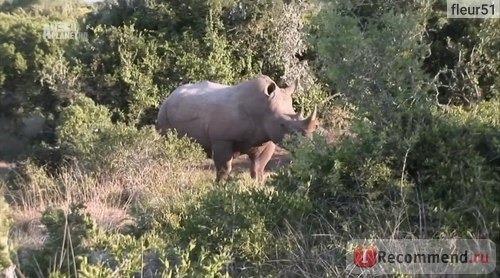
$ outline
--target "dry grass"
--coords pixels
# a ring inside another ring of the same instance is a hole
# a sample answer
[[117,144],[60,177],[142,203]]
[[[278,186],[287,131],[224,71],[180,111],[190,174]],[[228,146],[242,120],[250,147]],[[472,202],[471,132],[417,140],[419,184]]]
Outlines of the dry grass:
[[105,230],[117,230],[124,226],[133,224],[134,220],[129,213],[131,206],[144,201],[150,202],[156,199],[163,201],[171,201],[190,190],[199,190],[200,184],[211,184],[213,173],[209,170],[204,170],[197,167],[188,167],[181,172],[178,166],[151,161],[141,167],[133,167],[125,171],[95,175],[87,173],[77,166],[68,167],[55,176],[49,175],[44,169],[29,163],[23,166],[24,171],[22,175],[18,173],[15,179],[15,186],[2,189],[14,213],[14,221],[10,236],[10,240],[13,244],[34,247],[42,245],[45,238],[43,225],[40,223],[41,213],[48,207],[67,209],[71,203],[82,202],[86,205],[86,209],[97,226]]
[[94,222],[97,226],[105,231],[115,231],[123,229],[127,226],[135,224],[135,220],[132,216],[128,214],[127,210],[123,208],[110,207],[110,206],[104,203],[92,202],[85,203],[86,207],[86,212],[90,215]]
[[42,246],[46,238],[46,230],[40,221],[41,216],[41,212],[37,210],[33,209],[27,209],[23,210],[14,210],[13,215],[13,226],[11,227],[10,236],[11,242],[17,245],[21,245],[25,247],[33,248],[37,248]]
[[[87,173],[77,165],[73,165],[64,169],[57,175],[51,175],[43,168],[28,162],[15,171],[13,164],[8,165],[13,174],[16,186],[4,189],[4,193],[14,212],[14,221],[10,236],[10,242],[18,246],[29,247],[38,247],[42,245],[45,239],[45,230],[40,221],[42,212],[49,207],[61,208],[66,211],[70,204],[76,202],[83,202],[86,207],[86,211],[97,226],[106,231],[117,231],[127,226],[134,225],[135,219],[130,213],[132,206],[143,205],[160,207],[166,204],[174,203],[182,196],[188,193],[194,196],[207,191],[213,183],[215,174],[212,160],[208,160],[198,165],[179,165],[151,160],[145,160],[139,164],[129,165],[118,171],[98,174]],[[249,174],[249,162],[245,156],[235,160],[233,176],[238,177],[245,186],[254,186]],[[271,170],[288,162],[286,151],[279,149],[277,155],[269,165]]]

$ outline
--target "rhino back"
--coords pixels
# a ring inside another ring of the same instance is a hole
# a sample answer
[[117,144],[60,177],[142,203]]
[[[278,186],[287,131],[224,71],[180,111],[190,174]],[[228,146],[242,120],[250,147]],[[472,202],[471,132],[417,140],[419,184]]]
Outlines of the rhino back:
[[174,91],[165,102],[168,121],[173,129],[174,128],[182,135],[186,134],[194,139],[204,146],[208,146],[215,140],[243,140],[251,123],[249,123],[239,108],[241,100],[241,96],[235,86],[229,86],[205,81],[200,83],[183,85]]

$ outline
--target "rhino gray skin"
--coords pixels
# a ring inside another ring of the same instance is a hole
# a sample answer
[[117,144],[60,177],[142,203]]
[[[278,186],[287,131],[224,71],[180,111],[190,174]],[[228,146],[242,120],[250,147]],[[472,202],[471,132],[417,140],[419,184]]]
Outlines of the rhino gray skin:
[[224,85],[206,81],[193,84],[185,84],[174,90],[162,104],[159,111],[155,128],[162,134],[171,129],[175,129],[180,137],[186,135],[201,145],[209,157],[213,159],[216,167],[216,181],[224,180],[229,176],[232,166],[232,159],[243,154],[247,154],[251,161],[251,177],[258,180],[262,180],[265,167],[273,155],[277,143],[281,142],[285,135],[295,132],[299,132],[309,137],[318,126],[315,109],[311,116],[305,118],[295,112],[292,105],[292,95],[298,83],[296,79],[293,85],[281,89],[267,76],[261,75],[251,80],[245,81],[233,86]]

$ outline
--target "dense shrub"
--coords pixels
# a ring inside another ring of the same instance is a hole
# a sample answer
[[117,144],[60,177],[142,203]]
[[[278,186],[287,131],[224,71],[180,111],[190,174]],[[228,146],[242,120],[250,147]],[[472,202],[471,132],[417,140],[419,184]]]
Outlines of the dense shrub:
[[499,28],[500,24],[498,20],[473,20],[449,19],[443,16],[446,10],[446,4],[442,2],[436,4],[428,19],[426,28],[425,39],[431,46],[431,51],[424,61],[425,70],[436,80],[437,101],[444,104],[467,105],[474,105],[481,101],[498,97],[500,59],[496,56],[498,52],[500,35]]
[[174,243],[180,248],[190,250],[189,261],[197,263],[200,259],[223,255],[227,256],[225,269],[233,276],[243,276],[262,275],[269,272],[272,268],[269,261],[280,259],[279,254],[284,254],[288,245],[281,245],[285,241],[280,238],[280,230],[285,228],[290,223],[298,223],[311,212],[311,204],[299,194],[276,191],[264,186],[256,187],[250,183],[234,179],[225,184],[218,184],[203,190],[191,190],[182,194],[181,198],[173,199],[166,197],[168,201],[163,203],[148,204],[135,211],[141,219],[138,228],[145,231],[136,234],[143,238],[154,234],[169,242]]
[[177,232],[182,242],[188,242],[194,239],[208,250],[216,251],[222,246],[230,248],[237,260],[258,265],[264,263],[278,246],[268,243],[273,241],[273,231],[289,221],[298,221],[310,212],[310,204],[300,197],[284,192],[273,191],[266,188],[243,188],[234,181],[219,188],[215,188],[189,207],[181,221]]
[[[433,14],[434,7],[408,2],[402,6],[372,3],[371,9],[349,2],[339,3],[324,11],[318,18],[321,28],[315,31],[316,38],[314,42],[320,55],[321,68],[325,76],[355,109],[352,130],[354,137],[347,137],[334,147],[328,146],[319,151],[308,151],[295,154],[299,162],[305,159],[289,176],[302,177],[302,183],[309,183],[311,198],[321,203],[331,204],[330,198],[344,204],[369,201],[369,205],[378,207],[377,216],[392,218],[387,209],[394,203],[400,203],[411,207],[409,221],[399,227],[420,237],[432,237],[438,235],[443,227],[453,228],[447,231],[465,236],[466,231],[477,236],[490,236],[498,224],[498,213],[494,208],[497,201],[491,194],[497,189],[492,185],[498,183],[498,131],[497,100],[482,104],[468,112],[455,108],[443,111],[433,106],[438,103],[427,97],[427,92],[439,85],[437,80],[432,80],[424,71],[425,59],[432,48],[422,36],[426,22]],[[447,220],[457,223],[467,222],[467,229],[462,229]],[[488,40],[481,43],[486,51],[493,46]],[[483,212],[485,221],[481,224],[475,221]],[[469,211],[471,206],[477,208],[481,213]],[[352,191],[350,196],[342,196],[343,191]],[[462,204],[457,203],[456,199],[467,200]],[[362,223],[371,223],[370,219],[363,219]],[[369,209],[361,205],[360,212]],[[314,169],[316,175],[305,169]],[[420,227],[411,227],[419,222]],[[418,200],[416,204],[407,200]]]
[[86,84],[86,94],[98,103],[107,107],[113,114],[114,120],[125,121],[132,124],[146,123],[150,124],[155,122],[148,113],[149,109],[156,107],[160,101],[160,97],[168,88],[159,78],[165,68],[171,67],[166,53],[171,50],[167,43],[157,39],[145,30],[136,29],[135,25],[108,28],[98,25],[89,30],[92,34],[89,45],[81,48],[78,55],[86,66],[83,83]]
[[2,215],[0,219],[0,274],[9,267],[10,267],[12,263],[10,257],[10,250],[8,240],[8,235],[12,222],[11,211],[8,205],[3,197],[0,200],[0,215]]
[[[125,172],[130,168],[150,160],[158,159],[162,161],[177,162],[182,162],[186,165],[196,161],[200,161],[204,156],[199,145],[192,143],[190,139],[185,137],[178,140],[174,132],[168,134],[165,138],[158,135],[152,126],[146,127],[138,130],[134,127],[123,124],[112,124],[109,110],[103,106],[95,104],[90,98],[80,97],[73,104],[69,106],[61,113],[60,122],[57,131],[63,153],[90,170],[101,171],[119,170]],[[186,157],[186,153],[192,155]]]
[[[427,122],[413,126],[414,134],[411,141],[402,141],[396,129],[388,129],[384,132],[375,131],[365,122],[356,121],[353,130],[355,137],[345,137],[335,146],[325,144],[321,139],[314,143],[307,143],[293,152],[295,159],[290,169],[283,172],[274,182],[276,186],[289,190],[303,190],[319,209],[332,210],[332,206],[345,213],[337,221],[348,218],[349,214],[365,217],[362,211],[374,210],[361,205],[368,201],[367,205],[379,207],[378,219],[384,215],[390,218],[395,211],[386,209],[402,201],[411,207],[412,217],[423,217],[428,226],[423,233],[415,227],[406,227],[407,231],[418,232],[418,237],[432,237],[438,235],[443,227],[447,227],[457,233],[471,232],[477,236],[494,236],[498,225],[498,213],[496,209],[499,177],[498,144],[498,104],[494,102],[467,113],[458,108],[450,110],[446,115],[438,110],[427,116]],[[420,223],[415,219],[411,219],[410,224]],[[478,211],[470,211],[470,207],[475,207]],[[362,223],[370,223],[367,218]],[[456,200],[468,200],[462,202]]]
[[61,141],[62,148],[66,149],[69,154],[77,156],[87,157],[95,153],[96,143],[103,132],[107,132],[112,126],[109,110],[106,107],[97,105],[90,99],[85,97],[80,97],[70,106],[65,109],[61,115],[57,131],[58,137]]
[[36,83],[37,76],[41,70],[41,66],[38,62],[42,54],[48,52],[48,43],[42,39],[43,27],[48,21],[46,18],[40,17],[39,18],[27,16],[22,14],[10,14],[0,13],[0,41],[2,65],[0,67],[1,102],[2,114],[14,116],[22,113],[24,109],[31,110],[37,107],[45,107],[48,103],[41,100],[40,96],[44,94]]
[[350,2],[334,1],[316,17],[313,32],[312,42],[318,54],[318,63],[323,77],[335,91],[344,96],[343,100],[355,106],[358,114],[365,116],[378,127],[389,126],[394,119],[400,117],[399,113],[403,107],[426,105],[420,102],[426,98],[426,91],[430,89],[430,80],[421,68],[423,60],[429,52],[429,46],[421,41],[421,34],[424,29],[422,19],[427,7],[422,7],[422,11],[416,13],[410,10],[399,10],[389,4],[374,5],[374,14],[368,19],[356,13],[365,6],[358,6]]
[[419,200],[420,210],[428,212],[427,217],[423,219],[430,227],[425,230],[423,236],[431,236],[437,232],[447,235],[454,234],[464,237],[472,235],[483,238],[491,238],[497,242],[500,238],[498,232],[499,224],[499,213],[496,208],[499,202],[500,160],[499,108],[498,100],[483,104],[469,112],[459,108],[454,108],[446,114],[442,114],[438,111],[434,112],[434,117],[431,123],[422,129],[419,139],[409,153],[407,163],[408,174],[414,181],[417,190],[421,195]]
[[77,272],[84,277],[108,277],[110,272],[120,276],[169,277],[188,277],[192,276],[203,277],[229,277],[227,266],[231,259],[227,251],[222,248],[219,253],[210,253],[205,251],[202,246],[200,251],[195,252],[200,245],[193,241],[185,247],[179,246],[165,238],[153,233],[148,233],[139,238],[135,238],[132,236],[116,234],[106,234],[97,232],[90,244],[93,251],[88,255],[80,256],[81,265]]
[[[48,27],[50,23],[61,21],[79,25],[76,19],[82,15],[82,9],[68,9],[74,12],[70,15],[56,9],[48,15],[27,9],[16,8],[10,13],[0,11],[0,44],[2,49],[0,71],[0,117],[5,117],[6,125],[11,128],[6,129],[2,142],[7,150],[12,147],[19,149],[14,156],[6,157],[1,153],[2,159],[23,159],[27,157],[42,159],[44,164],[50,161],[50,148],[45,148],[43,152],[31,152],[30,147],[44,141],[50,146],[55,142],[53,132],[59,113],[64,106],[68,105],[81,90],[81,69],[79,60],[75,59],[73,50],[82,42],[75,40],[53,40],[44,38],[44,29]],[[41,120],[40,126],[33,130],[26,122],[33,116]],[[18,146],[8,142],[15,141]]]

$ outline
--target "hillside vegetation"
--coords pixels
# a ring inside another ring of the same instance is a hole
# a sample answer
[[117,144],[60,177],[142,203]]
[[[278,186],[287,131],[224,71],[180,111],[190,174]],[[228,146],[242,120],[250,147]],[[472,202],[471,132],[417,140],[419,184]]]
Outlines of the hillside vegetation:
[[[500,19],[447,19],[445,0],[380,1],[244,0],[111,0],[91,5],[76,1],[25,0],[21,1],[0,1],[0,168],[0,273],[29,277],[346,277],[351,275],[345,267],[346,242],[354,238],[410,239],[489,238],[500,246]],[[262,185],[251,180],[247,171],[235,174],[227,183],[214,183],[215,171],[198,145],[187,138],[177,138],[175,131],[160,137],[153,127],[160,102],[180,84],[204,80],[234,84],[263,73],[283,86],[300,76],[301,85],[293,106],[308,113],[316,106],[328,136],[315,135],[312,139],[289,137],[284,143],[292,163],[275,169]],[[48,36],[50,30],[78,32],[77,39],[55,39]]]

